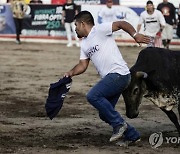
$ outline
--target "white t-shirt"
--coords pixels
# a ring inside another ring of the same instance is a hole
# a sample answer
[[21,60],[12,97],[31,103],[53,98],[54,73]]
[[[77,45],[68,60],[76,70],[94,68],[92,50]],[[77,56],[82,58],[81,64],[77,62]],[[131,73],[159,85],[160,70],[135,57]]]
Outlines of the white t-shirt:
[[107,22],[112,22],[117,20],[117,16],[116,18],[117,13],[116,9],[112,7],[111,8],[106,7],[102,8],[103,9],[99,12],[98,17],[99,15],[102,19],[102,23]]
[[88,36],[82,39],[81,44],[81,48],[80,59],[87,59],[89,58],[93,63],[96,68],[96,69],[102,78],[108,74],[109,73],[118,73],[122,75],[125,75],[130,73],[126,63],[123,58],[115,41],[112,36],[112,23],[101,23],[103,24],[98,24],[95,26],[93,26]]
[[160,30],[160,25],[165,26],[166,23],[164,17],[160,11],[158,10],[154,10],[154,13],[152,14],[151,15],[146,12],[148,11],[143,11],[140,16],[139,23],[139,24],[143,25],[141,24],[144,24],[144,31],[145,35],[146,35],[150,36],[155,37],[156,33]]

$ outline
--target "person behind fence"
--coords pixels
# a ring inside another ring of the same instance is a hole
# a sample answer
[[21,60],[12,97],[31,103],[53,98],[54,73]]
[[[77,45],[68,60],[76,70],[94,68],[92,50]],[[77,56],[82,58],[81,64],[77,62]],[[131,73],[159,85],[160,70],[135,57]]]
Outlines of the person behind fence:
[[[155,46],[155,40],[161,37],[161,33],[163,29],[164,28],[166,23],[163,15],[160,11],[155,9],[154,6],[153,2],[149,0],[146,4],[146,10],[141,13],[140,16],[139,21],[137,27],[137,31],[138,33],[141,29],[141,28],[143,24],[143,32],[144,34],[152,37],[152,42],[146,46],[149,46],[147,47]],[[160,46],[161,45],[157,46],[160,47]]]
[[98,73],[101,77],[101,80],[88,92],[87,97],[88,102],[93,106],[99,111],[99,116],[102,120],[110,125],[113,129],[113,133],[109,141],[112,142],[116,141],[124,135],[124,139],[129,142],[135,142],[139,140],[140,136],[136,129],[125,121],[122,117],[119,112],[115,110],[115,107],[121,94],[125,90],[128,85],[131,76],[127,64],[124,60],[120,51],[113,37],[112,33],[121,29],[128,33],[133,37],[136,42],[141,43],[149,43],[150,39],[142,34],[138,34],[135,30],[132,25],[125,21],[108,22],[100,24],[94,24],[94,19],[91,13],[87,11],[82,11],[75,16],[76,33],[78,37],[82,39],[80,46],[81,46],[80,53],[80,59],[78,64],[73,67],[70,71],[64,73],[64,77],[72,77],[81,74],[86,71],[90,61],[91,60],[95,67]]
[[176,27],[176,10],[175,6],[171,3],[168,2],[168,0],[163,0],[163,2],[158,5],[157,8],[157,9],[161,11],[165,18],[166,24],[166,25],[162,32],[162,41],[165,48],[169,49],[169,46],[171,41],[173,37],[173,28]]
[[71,0],[67,0],[67,2],[63,5],[62,20],[61,19],[62,24],[64,24],[67,35],[67,38],[68,42],[67,47],[71,47],[73,46],[72,39],[72,35],[71,31],[73,32],[75,39],[77,48],[78,46],[79,48],[79,40],[76,34],[75,29],[74,21],[72,20],[74,20],[74,16],[78,13],[78,9],[76,4]]
[[122,19],[123,17],[119,15],[117,9],[113,7],[113,0],[106,0],[106,6],[101,9],[98,14],[98,23],[100,24],[106,22],[111,22],[119,20],[117,19]]
[[26,9],[27,11],[27,6],[25,2],[23,1],[25,0],[11,0],[11,7],[12,11],[15,24],[16,30],[16,43],[19,44],[21,43],[20,38],[20,36],[23,24],[23,19],[25,15]]

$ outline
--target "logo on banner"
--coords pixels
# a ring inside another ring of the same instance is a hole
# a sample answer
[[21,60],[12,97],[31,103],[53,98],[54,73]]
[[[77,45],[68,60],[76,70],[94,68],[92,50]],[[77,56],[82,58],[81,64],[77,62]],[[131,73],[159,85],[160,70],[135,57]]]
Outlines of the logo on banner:
[[4,5],[0,5],[0,14],[5,13],[5,6]]

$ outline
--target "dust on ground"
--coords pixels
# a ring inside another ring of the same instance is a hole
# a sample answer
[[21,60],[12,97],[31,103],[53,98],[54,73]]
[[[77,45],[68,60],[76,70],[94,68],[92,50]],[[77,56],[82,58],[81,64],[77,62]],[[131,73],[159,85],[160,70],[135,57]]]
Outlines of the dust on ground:
[[[72,86],[65,100],[62,108],[57,117],[52,120],[47,118],[44,106],[48,93],[49,84],[59,80],[65,72],[72,68],[79,60],[79,47],[67,48],[64,44],[29,43],[25,43],[18,45],[13,42],[0,42],[0,153],[33,154],[114,154],[124,153],[141,154],[153,154],[158,153],[179,154],[180,149],[179,144],[169,144],[165,141],[159,148],[153,149],[149,143],[149,136],[153,133],[158,132],[162,132],[164,136],[178,136],[175,126],[170,121],[164,113],[150,102],[144,99],[140,109],[140,115],[135,119],[128,119],[125,115],[125,106],[122,98],[120,98],[117,109],[127,121],[131,124],[140,132],[142,137],[141,142],[127,148],[120,147],[114,144],[108,142],[112,132],[112,128],[100,120],[97,112],[87,101],[85,96],[88,91],[99,79],[95,69],[91,64],[86,72],[79,76],[74,77]],[[133,65],[139,52],[143,48],[137,47],[120,47],[124,58],[127,62],[129,67]]]

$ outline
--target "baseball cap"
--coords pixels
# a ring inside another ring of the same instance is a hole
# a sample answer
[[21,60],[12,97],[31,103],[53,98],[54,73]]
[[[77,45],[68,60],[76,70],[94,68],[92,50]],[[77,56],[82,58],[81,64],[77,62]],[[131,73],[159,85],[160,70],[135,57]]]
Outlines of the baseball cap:
[[150,0],[148,0],[146,4],[149,5],[147,4],[152,4],[153,6],[153,2]]

